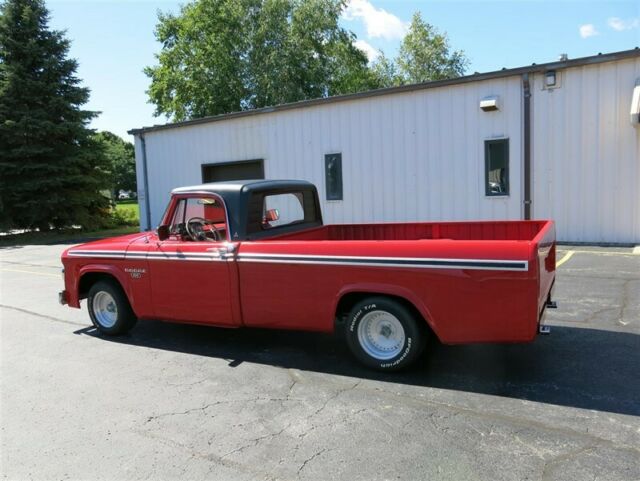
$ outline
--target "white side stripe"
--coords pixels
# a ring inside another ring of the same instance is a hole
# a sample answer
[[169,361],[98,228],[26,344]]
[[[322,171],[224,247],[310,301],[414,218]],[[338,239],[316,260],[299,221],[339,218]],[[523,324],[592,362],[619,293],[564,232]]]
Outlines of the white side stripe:
[[[529,263],[525,260],[473,259],[445,258],[389,257],[316,255],[300,254],[279,254],[250,253],[237,255],[237,260],[241,262],[260,263],[335,265],[358,267],[383,267],[406,268],[493,270],[528,271]],[[151,260],[216,261],[227,261],[236,259],[234,253],[184,252],[179,253],[151,252],[130,252],[110,250],[71,250],[68,255],[76,257],[121,259],[132,260]]]

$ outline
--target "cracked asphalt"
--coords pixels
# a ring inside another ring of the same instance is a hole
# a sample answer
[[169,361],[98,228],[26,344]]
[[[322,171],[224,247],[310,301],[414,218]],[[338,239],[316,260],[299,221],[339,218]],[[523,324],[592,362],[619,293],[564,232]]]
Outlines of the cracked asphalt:
[[553,332],[527,345],[443,346],[434,341],[413,371],[383,376],[358,366],[340,340],[326,335],[258,330],[228,330],[142,321],[129,336],[115,339],[101,338],[91,326],[86,312],[59,306],[55,297],[61,286],[59,255],[66,245],[0,248],[0,434],[2,479],[92,479],[348,480],[640,480],[640,257],[630,249],[562,246],[557,259],[573,252],[558,270],[556,293],[559,309],[547,315]]

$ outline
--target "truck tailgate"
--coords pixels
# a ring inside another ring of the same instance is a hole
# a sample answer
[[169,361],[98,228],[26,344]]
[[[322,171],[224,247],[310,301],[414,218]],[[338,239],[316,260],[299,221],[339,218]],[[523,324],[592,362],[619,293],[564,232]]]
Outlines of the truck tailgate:
[[538,271],[538,312],[541,313],[548,299],[555,280],[556,260],[556,247],[555,224],[549,220],[534,239],[537,257]]

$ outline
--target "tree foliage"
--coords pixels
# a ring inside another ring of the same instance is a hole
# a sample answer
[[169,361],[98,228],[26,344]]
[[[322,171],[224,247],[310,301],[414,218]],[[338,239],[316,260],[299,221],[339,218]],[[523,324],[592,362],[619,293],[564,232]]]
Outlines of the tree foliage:
[[133,144],[124,140],[114,133],[107,131],[100,131],[95,136],[95,140],[101,144],[109,166],[110,176],[110,183],[109,187],[117,194],[120,190],[137,192],[135,156]]
[[89,90],[80,86],[80,81],[75,75],[78,62],[67,57],[70,44],[62,32],[50,30],[48,26],[48,13],[42,0],[6,0],[0,6],[0,228],[47,228],[74,225],[89,227],[97,226],[106,213],[107,200],[98,191],[104,187],[108,168],[100,144],[95,141],[87,124],[97,114],[80,108],[89,100]]
[[187,119],[359,91],[379,87],[377,78],[368,67],[366,55],[354,45],[355,36],[339,26],[339,20],[345,0],[197,0],[182,7],[179,15],[160,14],[155,36],[163,47],[157,57],[158,65],[144,69],[152,81],[148,93],[158,115],[165,114],[177,121]]
[[420,13],[416,12],[413,16],[409,30],[402,42],[396,63],[398,75],[394,80],[395,83],[409,84],[458,77],[464,74],[469,61],[462,51],[452,51],[446,34],[439,33],[434,27],[423,20]]

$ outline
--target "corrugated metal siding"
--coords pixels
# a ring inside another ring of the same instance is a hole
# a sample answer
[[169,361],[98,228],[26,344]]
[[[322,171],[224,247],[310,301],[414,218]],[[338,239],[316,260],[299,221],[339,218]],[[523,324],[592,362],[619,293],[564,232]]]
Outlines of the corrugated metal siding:
[[[201,183],[201,164],[264,158],[266,178],[292,178],[309,180],[319,187],[325,221],[330,223],[435,220],[498,219],[521,219],[522,136],[521,121],[522,102],[519,76],[332,104],[147,133],[146,139],[152,224],[157,224],[164,210],[170,190],[178,186]],[[487,198],[484,194],[484,139],[510,137],[510,177],[511,195],[506,198]],[[344,201],[324,201],[324,155],[335,152],[342,152],[344,192]],[[488,95],[500,95],[501,111],[486,113],[479,110],[479,100]],[[142,171],[139,140],[137,140],[138,173]]]
[[[509,77],[302,108],[146,133],[152,226],[158,223],[173,187],[201,183],[201,164],[264,158],[266,178],[306,179],[319,187],[325,223],[449,220],[522,219],[523,159],[522,135],[523,131],[521,76]],[[640,59],[636,58],[560,70],[561,87],[550,91],[542,89],[543,75],[535,74],[532,79],[532,141],[533,217],[555,219],[560,241],[640,243],[640,129],[629,125],[629,111],[633,87],[640,76]],[[486,198],[484,191],[484,139],[508,137],[510,141],[510,196],[506,198]],[[324,155],[342,152],[344,201],[324,201]],[[487,113],[480,111],[479,100],[490,95],[500,95],[500,111]],[[140,141],[136,137],[136,157],[138,164],[138,185],[143,188]],[[146,215],[141,201],[142,220]]]
[[533,215],[538,218],[552,218],[557,221],[557,237],[565,241],[635,243],[640,242],[640,128],[630,125],[629,113],[633,88],[640,75],[640,58],[565,70],[561,72],[561,88],[543,91],[543,76],[534,77],[532,94],[533,126]]

